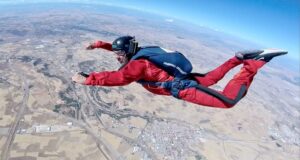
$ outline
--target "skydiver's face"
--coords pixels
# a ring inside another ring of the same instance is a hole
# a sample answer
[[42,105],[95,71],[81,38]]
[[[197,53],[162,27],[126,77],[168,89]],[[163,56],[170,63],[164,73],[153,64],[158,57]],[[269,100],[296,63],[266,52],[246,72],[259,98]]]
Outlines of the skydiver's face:
[[120,64],[124,64],[128,62],[128,58],[126,57],[126,53],[123,51],[114,51],[115,55],[116,53],[116,58]]

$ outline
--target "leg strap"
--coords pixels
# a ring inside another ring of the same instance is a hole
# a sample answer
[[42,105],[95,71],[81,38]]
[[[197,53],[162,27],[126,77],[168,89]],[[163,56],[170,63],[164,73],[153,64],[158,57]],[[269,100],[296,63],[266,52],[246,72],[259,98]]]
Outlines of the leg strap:
[[192,80],[186,80],[174,79],[173,81],[161,82],[153,82],[143,81],[141,80],[137,82],[143,85],[149,85],[164,88],[170,91],[173,97],[180,99],[179,98],[179,92],[182,90],[189,88],[193,88],[193,87],[212,96],[213,96],[226,103],[232,105],[236,104],[239,100],[243,97],[247,90],[246,85],[241,85],[241,87],[235,99],[231,99],[214,90],[197,83],[196,81]]

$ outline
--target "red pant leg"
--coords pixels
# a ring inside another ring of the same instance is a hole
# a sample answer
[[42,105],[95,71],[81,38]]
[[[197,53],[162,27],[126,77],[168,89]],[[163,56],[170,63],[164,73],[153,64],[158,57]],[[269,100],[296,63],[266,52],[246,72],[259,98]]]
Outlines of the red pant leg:
[[242,63],[243,62],[235,57],[234,57],[228,60],[224,63],[215,69],[209,72],[203,77],[195,77],[198,82],[199,83],[204,86],[210,86],[217,83],[220,80],[225,76],[225,74],[233,68]]
[[[227,97],[231,99],[235,99],[242,85],[246,85],[248,89],[253,79],[259,68],[261,68],[266,62],[262,61],[252,60],[246,60],[245,59],[244,64],[239,73],[235,75],[233,79],[229,81],[229,82],[226,86],[223,92],[218,92],[220,93]],[[220,108],[229,108],[233,107],[233,105],[227,104],[219,99],[212,96],[194,88],[190,88],[184,90],[179,93],[179,97],[184,100],[190,102],[206,106]]]
[[247,89],[247,91],[251,84],[253,80],[253,79],[257,72],[266,62],[262,61],[254,60],[246,60],[242,63],[244,64],[240,71],[236,74],[232,80],[230,80],[223,91],[223,94],[227,97],[233,99],[236,97],[240,89],[241,85],[246,85]]

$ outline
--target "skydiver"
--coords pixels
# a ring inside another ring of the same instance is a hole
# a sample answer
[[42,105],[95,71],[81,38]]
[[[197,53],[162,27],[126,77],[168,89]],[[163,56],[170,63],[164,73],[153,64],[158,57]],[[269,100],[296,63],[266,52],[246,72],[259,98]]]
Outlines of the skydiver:
[[[101,48],[115,53],[117,59],[122,66],[119,70],[113,71],[93,72],[89,74],[77,73],[72,77],[73,82],[85,85],[100,86],[122,86],[127,85],[133,82],[138,82],[146,89],[154,94],[171,96],[171,95],[179,99],[200,105],[219,108],[232,108],[239,100],[245,96],[251,84],[254,77],[260,68],[275,57],[287,54],[287,51],[275,49],[270,49],[246,51],[237,52],[234,56],[218,67],[211,71],[205,74],[191,73],[191,64],[182,54],[176,51],[169,51],[157,46],[153,46],[139,47],[133,36],[123,36],[116,39],[111,43],[101,41],[97,41],[89,45],[86,49],[91,50]],[[243,65],[239,72],[228,82],[223,91],[217,91],[208,87],[215,84],[222,79],[227,72],[241,64]]]

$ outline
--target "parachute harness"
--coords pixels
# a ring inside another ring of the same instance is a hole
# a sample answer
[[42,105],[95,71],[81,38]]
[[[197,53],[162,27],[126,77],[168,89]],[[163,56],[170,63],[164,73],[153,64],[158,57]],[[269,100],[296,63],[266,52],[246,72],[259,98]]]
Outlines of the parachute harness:
[[241,87],[235,99],[231,99],[223,95],[216,91],[201,85],[202,84],[200,84],[193,80],[187,79],[182,79],[176,78],[172,81],[162,82],[151,82],[142,80],[136,81],[139,83],[143,85],[148,85],[152,86],[159,87],[169,90],[173,97],[180,99],[179,94],[180,91],[189,88],[196,88],[196,89],[206,93],[226,103],[233,105],[237,103],[245,94],[247,90],[247,89],[246,85],[241,85]]
[[187,79],[183,79],[175,78],[174,80],[165,82],[150,82],[142,80],[140,80],[137,82],[143,85],[148,85],[158,87],[156,86],[169,90],[171,92],[172,96],[176,97],[176,98],[180,99],[179,96],[179,92],[182,90],[189,88],[196,87],[198,85],[199,85],[196,81]]

